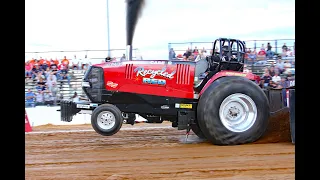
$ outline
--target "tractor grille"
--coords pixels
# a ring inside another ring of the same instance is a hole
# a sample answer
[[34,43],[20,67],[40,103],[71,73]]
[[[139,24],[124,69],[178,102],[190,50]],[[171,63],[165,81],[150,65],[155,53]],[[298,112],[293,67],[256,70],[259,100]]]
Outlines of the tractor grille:
[[177,64],[177,75],[176,84],[182,84],[186,85],[190,84],[190,65],[188,64]]
[[132,79],[133,73],[133,64],[126,64],[125,73],[125,78],[128,79]]
[[97,67],[91,66],[91,67],[85,75],[84,80],[85,82],[89,82],[90,86],[91,87],[83,87],[83,90],[91,101],[94,102],[101,102],[102,92],[103,89],[105,89],[104,84],[104,75],[103,70],[101,67]]

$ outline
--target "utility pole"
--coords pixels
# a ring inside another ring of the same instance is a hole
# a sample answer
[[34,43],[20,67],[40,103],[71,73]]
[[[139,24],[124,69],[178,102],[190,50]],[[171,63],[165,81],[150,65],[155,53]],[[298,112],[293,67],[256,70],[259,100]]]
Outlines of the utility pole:
[[110,34],[109,19],[109,0],[107,0],[106,4],[107,2],[107,31],[108,45],[108,56],[111,57],[111,54],[110,49],[111,51],[110,46]]

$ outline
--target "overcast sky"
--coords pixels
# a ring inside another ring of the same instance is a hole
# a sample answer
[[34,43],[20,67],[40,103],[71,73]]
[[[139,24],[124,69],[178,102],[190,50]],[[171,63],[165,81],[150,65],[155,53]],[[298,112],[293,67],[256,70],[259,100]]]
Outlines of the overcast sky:
[[[168,59],[168,42],[186,42],[195,41],[210,42],[219,37],[230,37],[245,40],[257,39],[261,40],[266,39],[294,39],[295,35],[295,0],[225,0],[221,1],[209,0],[146,0],[146,5],[141,17],[137,25],[134,37],[133,44],[134,48],[139,48],[140,52],[144,59]],[[26,3],[26,27],[25,31],[26,43],[26,52],[58,50],[108,49],[107,36],[107,11],[106,0],[28,0]],[[111,49],[124,49],[126,45],[125,20],[125,0],[109,0],[110,34]],[[171,46],[176,49],[184,49],[191,45],[186,44],[182,46]],[[205,46],[210,47],[210,44],[197,44],[198,48]],[[117,56],[120,52],[115,52],[111,55]]]

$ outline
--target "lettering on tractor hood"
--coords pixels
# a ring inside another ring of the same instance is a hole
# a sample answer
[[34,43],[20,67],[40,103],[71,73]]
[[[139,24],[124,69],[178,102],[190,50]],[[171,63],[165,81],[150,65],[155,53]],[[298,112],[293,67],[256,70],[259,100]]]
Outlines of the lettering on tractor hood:
[[170,73],[165,70],[168,68],[164,67],[162,69],[158,70],[149,69],[145,69],[142,67],[138,67],[134,69],[134,72],[138,73],[136,75],[136,76],[140,76],[145,77],[146,75],[150,75],[149,79],[150,78],[154,78],[156,76],[165,77],[163,78],[173,79],[176,72],[175,70]]

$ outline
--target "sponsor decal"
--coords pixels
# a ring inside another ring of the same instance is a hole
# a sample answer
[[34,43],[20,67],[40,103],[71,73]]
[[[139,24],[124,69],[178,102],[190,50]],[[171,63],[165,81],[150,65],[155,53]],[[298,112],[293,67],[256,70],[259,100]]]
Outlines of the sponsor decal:
[[136,74],[136,76],[140,76],[144,77],[148,75],[150,75],[149,79],[150,77],[151,79],[157,76],[169,79],[173,79],[176,72],[175,70],[170,73],[165,70],[168,68],[164,67],[163,68],[159,70],[149,69],[145,69],[142,67],[138,67],[134,69],[134,71]]
[[91,103],[90,106],[93,107],[98,107],[98,104]]
[[226,75],[237,76],[243,76],[243,77],[247,75],[247,74],[240,73],[234,72],[226,72]]
[[110,67],[119,66],[123,63],[119,62],[112,62],[110,63],[106,63],[105,66]]
[[107,81],[107,86],[114,88],[115,88],[119,85],[118,84],[111,81]]
[[90,105],[81,104],[77,104],[77,108],[79,108],[90,109]]
[[143,80],[142,80],[144,84],[148,84],[157,85],[163,86],[166,85],[166,80],[165,79],[161,79],[147,78],[143,78]]
[[[170,79],[173,79],[176,72],[175,70],[171,71],[171,73],[167,71],[167,69],[168,68],[164,67],[161,69],[156,70],[152,69],[145,69],[142,67],[138,67],[134,69],[134,73],[136,73],[136,80],[139,80],[139,77],[143,77],[142,82],[144,84],[157,85],[161,86],[165,86],[166,84],[166,79]],[[158,79],[154,77],[159,77],[166,78],[164,79]],[[149,77],[145,77],[148,76],[149,74]]]
[[163,105],[162,104],[161,109],[168,109],[171,108],[167,105]]
[[175,106],[175,108],[179,108],[188,109],[192,109],[192,104],[180,104],[176,103]]

